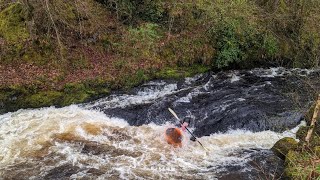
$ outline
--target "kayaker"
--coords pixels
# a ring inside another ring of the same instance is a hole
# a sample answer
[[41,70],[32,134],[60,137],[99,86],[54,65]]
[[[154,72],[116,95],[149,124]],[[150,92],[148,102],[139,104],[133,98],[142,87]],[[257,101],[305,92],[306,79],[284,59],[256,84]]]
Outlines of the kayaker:
[[168,143],[169,144],[173,145],[175,147],[181,147],[182,145],[183,136],[183,132],[185,132],[187,127],[188,127],[189,123],[185,122],[181,125],[181,128],[175,127],[177,128],[169,128],[167,129],[165,134],[166,140]]
[[[177,128],[170,128],[168,129],[167,129],[165,137],[166,137],[167,141],[169,144],[173,144],[176,147],[181,147],[182,138],[182,134],[180,130]],[[183,122],[182,125],[183,130],[185,130],[185,129],[190,133],[192,137],[191,136],[190,140],[195,141],[196,141],[208,152],[209,150],[203,146],[201,142],[198,140],[196,138],[193,134],[187,127],[189,123],[188,124],[184,124],[186,123],[180,120],[180,119],[174,111],[170,108],[168,108],[169,111],[180,123]]]

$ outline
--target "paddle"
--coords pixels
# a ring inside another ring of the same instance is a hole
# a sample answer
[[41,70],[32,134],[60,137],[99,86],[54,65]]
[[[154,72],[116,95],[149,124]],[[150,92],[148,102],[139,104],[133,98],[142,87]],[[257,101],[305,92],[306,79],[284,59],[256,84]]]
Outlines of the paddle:
[[[179,122],[182,126],[183,122],[184,121],[181,121],[174,111],[170,108],[168,108],[168,109],[172,114]],[[198,140],[197,139],[190,130],[186,127],[187,131],[191,134],[193,138],[195,138],[196,141],[207,151],[208,151],[208,149],[204,147],[200,141]]]

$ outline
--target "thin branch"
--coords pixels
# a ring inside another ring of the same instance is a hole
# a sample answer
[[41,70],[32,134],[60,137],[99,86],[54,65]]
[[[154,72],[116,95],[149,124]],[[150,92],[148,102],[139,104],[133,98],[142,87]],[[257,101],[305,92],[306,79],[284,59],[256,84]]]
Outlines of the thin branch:
[[61,41],[60,38],[59,32],[54,20],[50,11],[49,4],[49,0],[45,0],[46,10],[48,14],[53,25],[53,27],[55,31],[56,36],[58,43],[58,44],[60,48],[60,55],[62,60],[64,59],[63,56],[63,46]]
[[316,122],[319,112],[320,106],[320,93],[318,96],[318,100],[317,100],[313,115],[310,126],[311,126],[307,133],[307,135],[305,139],[305,140],[309,145],[309,141],[314,129]]

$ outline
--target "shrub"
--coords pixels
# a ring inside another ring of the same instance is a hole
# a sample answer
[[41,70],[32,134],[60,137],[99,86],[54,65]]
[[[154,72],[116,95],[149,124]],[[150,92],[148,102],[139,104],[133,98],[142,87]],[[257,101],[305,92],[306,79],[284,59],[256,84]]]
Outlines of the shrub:
[[151,23],[147,23],[135,28],[128,28],[128,30],[122,40],[122,43],[118,45],[118,50],[121,54],[120,55],[125,57],[136,62],[147,61],[157,62],[159,58],[158,55],[158,45],[159,41],[162,37],[161,30],[158,25]]
[[117,19],[121,21],[122,23],[127,24],[134,25],[140,19],[149,22],[154,22],[152,23],[160,22],[165,16],[165,10],[163,6],[164,5],[163,1],[157,0],[96,0],[99,2],[105,4],[108,8],[110,10],[116,13]]

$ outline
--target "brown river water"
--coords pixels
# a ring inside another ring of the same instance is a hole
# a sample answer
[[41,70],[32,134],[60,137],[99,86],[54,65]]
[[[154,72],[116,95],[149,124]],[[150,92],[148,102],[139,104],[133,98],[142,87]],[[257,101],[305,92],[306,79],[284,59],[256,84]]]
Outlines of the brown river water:
[[243,165],[250,159],[245,155],[239,155],[239,151],[246,149],[270,149],[278,139],[286,136],[293,137],[297,128],[281,133],[270,131],[253,132],[242,130],[231,130],[224,133],[215,133],[198,139],[209,151],[204,150],[198,143],[189,141],[189,135],[185,134],[182,148],[174,148],[165,142],[164,135],[166,128],[175,126],[169,123],[158,125],[152,123],[139,126],[131,126],[123,119],[110,117],[97,110],[90,110],[74,105],[62,108],[53,107],[30,110],[21,110],[14,112],[0,115],[0,179],[215,179],[224,166],[234,164]]

